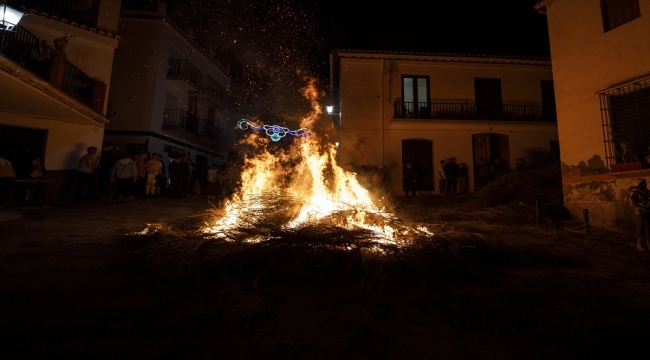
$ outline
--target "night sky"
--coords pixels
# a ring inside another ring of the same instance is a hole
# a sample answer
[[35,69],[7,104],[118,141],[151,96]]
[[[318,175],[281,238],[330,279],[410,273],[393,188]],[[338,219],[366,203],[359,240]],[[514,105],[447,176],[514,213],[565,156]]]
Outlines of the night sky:
[[[375,1],[325,0],[299,1],[273,0],[260,1],[254,0],[167,0],[169,12],[177,23],[195,28],[195,36],[206,45],[221,48],[227,47],[238,53],[256,51],[277,59],[288,54],[304,64],[305,69],[327,77],[328,55],[332,49],[349,49],[470,53],[477,54],[549,56],[546,17],[534,10],[535,0],[470,1],[466,0],[419,2],[393,2],[386,6]],[[156,3],[150,0],[124,0],[125,4],[142,3]]]

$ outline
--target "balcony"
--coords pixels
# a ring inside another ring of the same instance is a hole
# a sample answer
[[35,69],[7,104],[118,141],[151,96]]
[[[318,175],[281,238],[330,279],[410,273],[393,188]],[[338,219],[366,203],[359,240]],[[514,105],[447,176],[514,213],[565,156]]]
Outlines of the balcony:
[[91,29],[97,27],[97,18],[98,10],[97,6],[100,2],[94,1],[58,0],[14,0],[11,5],[24,7],[28,11],[33,9],[40,13],[47,13],[50,17],[54,16],[61,20],[65,19],[70,23],[74,22],[81,26],[84,25]]
[[223,137],[224,133],[222,128],[217,125],[214,120],[206,119],[201,119],[194,115],[188,113],[184,110],[180,109],[165,108],[164,112],[164,116],[162,128],[164,132],[177,137],[183,138],[197,145],[213,149],[218,148],[223,141]]
[[181,109],[166,108],[164,110],[162,130],[174,136],[182,138],[189,137],[193,137],[197,136],[197,120],[195,116],[188,114],[185,110]]
[[202,75],[200,85],[201,83],[201,90],[199,95],[207,95],[212,99],[225,105],[227,102],[227,90],[219,83],[215,79],[208,75]]
[[42,50],[40,40],[28,31],[18,25],[13,32],[3,33],[6,37],[3,49],[2,54],[24,68],[44,79],[49,81],[52,65],[52,57],[50,52]]
[[178,59],[170,57],[168,65],[167,79],[174,81],[188,91],[197,90],[201,89],[203,84],[203,77],[201,71],[186,60],[182,59]]
[[526,102],[504,102],[499,106],[489,106],[493,104],[477,104],[475,100],[433,99],[429,102],[404,102],[398,99],[394,104],[394,117],[397,119],[434,119],[457,120],[484,120],[519,121],[556,122],[555,109],[550,109],[542,105],[542,103]]
[[61,51],[53,52],[49,45],[18,25],[14,31],[5,33],[5,44],[2,50],[2,54],[19,65],[47,81],[53,86],[59,89],[98,112],[103,114],[103,97],[94,103],[94,98],[97,82],[67,61],[65,52]]

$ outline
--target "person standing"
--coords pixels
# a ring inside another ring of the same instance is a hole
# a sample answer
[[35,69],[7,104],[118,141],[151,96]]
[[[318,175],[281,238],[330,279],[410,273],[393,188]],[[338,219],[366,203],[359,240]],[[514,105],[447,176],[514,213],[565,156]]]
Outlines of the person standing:
[[631,206],[635,207],[636,220],[637,224],[637,240],[636,249],[640,251],[647,251],[650,246],[650,240],[647,233],[647,226],[650,219],[650,192],[647,187],[647,183],[645,179],[641,178],[636,178],[632,187],[629,188],[630,193],[629,198],[629,202]]
[[110,146],[104,145],[102,151],[101,150],[98,182],[98,191],[102,193],[109,193],[109,188],[111,176],[111,171],[114,164],[117,159],[113,159],[113,155],[111,151]]
[[457,190],[458,168],[458,164],[456,163],[456,159],[452,157],[447,165],[447,175],[448,187],[447,192],[457,194]]
[[416,197],[416,192],[417,178],[416,171],[410,163],[406,163],[406,168],[404,169],[404,173],[403,177],[405,196],[408,197],[410,192],[412,192],[413,196]]
[[376,172],[372,175],[371,180],[374,190],[382,195],[385,191],[384,187],[385,171],[385,167],[383,163],[378,165]]
[[440,163],[438,171],[439,179],[439,188],[440,186],[439,194],[442,195],[446,195],[447,191],[447,181],[446,168],[446,164],[445,160],[441,160]]
[[220,191],[220,183],[223,178],[219,171],[219,168],[217,164],[213,164],[207,171],[206,192],[207,198],[218,198]]
[[182,190],[184,175],[184,170],[185,166],[182,162],[184,157],[180,156],[176,158],[170,163],[168,171],[169,171],[170,183],[168,190],[168,198],[180,198]]
[[114,165],[112,171],[111,178],[116,184],[116,191],[114,196],[112,202],[117,204],[121,195],[123,196],[124,202],[128,202],[129,193],[130,193],[131,184],[136,183],[137,179],[137,167],[135,161],[132,160],[130,154],[125,154],[122,159],[118,160]]
[[95,180],[93,173],[94,168],[98,167],[99,161],[95,156],[97,149],[96,147],[87,147],[87,154],[82,157],[79,161],[76,173],[77,179],[77,185],[74,193],[73,202],[80,202],[85,187],[86,189],[86,201],[90,202],[94,201],[94,195],[96,187]]
[[149,158],[149,154],[146,152],[141,152],[135,160],[137,168],[137,181],[133,190],[133,195],[137,197],[139,195],[145,193],[146,189],[146,178],[147,162]]
[[467,169],[466,164],[462,163],[458,165],[457,190],[458,194],[464,194],[466,190]]
[[12,199],[8,199],[8,192],[13,180],[17,177],[16,176],[12,163],[8,160],[0,157],[0,207],[4,206],[6,203],[10,203]]
[[146,164],[146,179],[145,197],[152,197],[156,195],[156,185],[158,176],[162,175],[162,170],[163,164],[158,158],[158,154],[153,153],[151,161],[150,159]]

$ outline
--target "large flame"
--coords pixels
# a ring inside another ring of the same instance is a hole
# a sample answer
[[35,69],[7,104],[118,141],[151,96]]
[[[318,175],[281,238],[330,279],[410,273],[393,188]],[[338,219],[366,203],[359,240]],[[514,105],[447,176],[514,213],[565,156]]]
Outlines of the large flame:
[[[323,222],[349,229],[365,229],[373,232],[377,242],[399,244],[407,233],[425,233],[431,235],[426,228],[421,227],[416,230],[403,225],[397,226],[398,220],[396,216],[386,211],[378,198],[374,200],[369,191],[358,183],[355,173],[349,172],[339,167],[336,161],[336,147],[313,132],[307,137],[294,138],[293,143],[288,150],[276,149],[270,152],[268,139],[253,132],[241,143],[246,146],[256,149],[255,155],[246,157],[241,176],[241,188],[224,204],[223,215],[212,224],[207,224],[203,231],[217,237],[229,239],[230,230],[244,223],[254,223],[261,217],[268,216],[275,211],[269,207],[269,197],[288,197],[295,208],[282,226],[289,228],[296,228],[308,224]],[[319,94],[317,90],[315,80],[310,80],[303,90],[303,95],[311,102],[312,110],[301,122],[301,127],[313,128],[321,117],[322,111],[318,100]],[[258,234],[249,238],[250,243],[262,241]]]

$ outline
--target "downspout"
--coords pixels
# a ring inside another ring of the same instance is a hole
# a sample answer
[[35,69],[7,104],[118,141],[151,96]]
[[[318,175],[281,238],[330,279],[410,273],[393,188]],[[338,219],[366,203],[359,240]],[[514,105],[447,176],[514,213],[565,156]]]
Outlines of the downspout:
[[383,102],[384,98],[384,78],[383,80],[384,72],[384,58],[382,55],[381,60],[381,71],[380,75],[381,83],[381,93],[380,97],[381,113],[382,135],[382,164],[386,165],[385,164],[385,106]]

